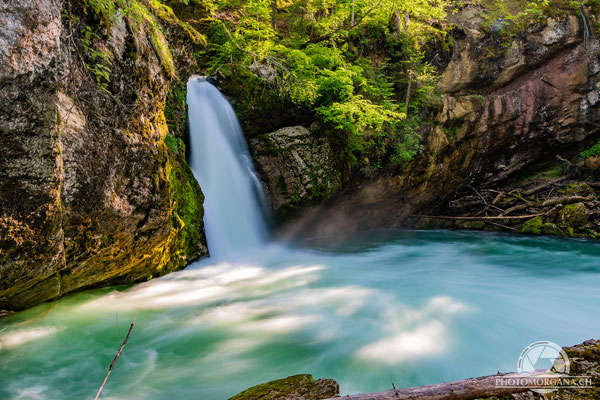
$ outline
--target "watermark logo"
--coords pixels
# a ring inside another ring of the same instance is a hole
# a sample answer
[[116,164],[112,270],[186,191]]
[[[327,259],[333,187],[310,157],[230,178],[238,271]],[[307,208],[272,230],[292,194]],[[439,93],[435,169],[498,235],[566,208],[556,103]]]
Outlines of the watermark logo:
[[570,369],[570,361],[566,353],[561,346],[549,341],[538,341],[529,345],[523,350],[518,359],[517,366],[517,374],[511,374],[500,376],[496,379],[496,387],[528,389],[543,394],[549,393],[559,389],[572,388],[576,388],[581,389],[591,387],[593,382],[590,376],[573,376],[569,375]]
[[532,373],[539,370],[550,371],[561,374],[568,374],[570,370],[570,362],[568,357],[564,350],[558,344],[548,341],[538,341],[527,346],[520,355],[517,364],[517,371],[519,374],[526,373]]

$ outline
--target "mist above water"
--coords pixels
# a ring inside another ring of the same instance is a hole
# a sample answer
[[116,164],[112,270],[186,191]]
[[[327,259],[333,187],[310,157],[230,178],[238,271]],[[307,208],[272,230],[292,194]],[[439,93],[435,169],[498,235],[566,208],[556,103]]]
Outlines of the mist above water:
[[460,232],[381,232],[332,250],[269,243],[262,207],[264,199],[235,114],[226,99],[208,82],[193,78],[187,85],[191,136],[191,166],[205,196],[205,229],[211,257],[170,275],[134,286],[102,289],[74,294],[51,304],[45,304],[0,320],[0,399],[88,399],[97,391],[133,317],[137,324],[103,391],[103,399],[189,399],[222,400],[257,384],[295,374],[310,373],[316,378],[333,378],[340,383],[342,395],[435,383],[515,370],[520,351],[533,341],[548,340],[568,346],[593,337],[600,331],[598,308],[600,300],[600,244],[595,242]]
[[562,345],[571,345],[596,336],[600,329],[597,307],[600,302],[600,246],[595,242],[441,231],[437,232],[391,232],[369,241],[350,243],[343,249],[324,251],[270,245],[242,262],[219,262],[210,259],[191,265],[188,269],[129,288],[110,288],[81,293],[0,320],[0,399],[82,399],[95,394],[133,317],[137,320],[132,335],[102,394],[109,399],[163,399],[168,398],[222,400],[258,383],[300,373],[311,373],[317,378],[336,378],[344,394],[383,390],[391,388],[435,383],[514,370],[520,351],[535,340],[550,340]]

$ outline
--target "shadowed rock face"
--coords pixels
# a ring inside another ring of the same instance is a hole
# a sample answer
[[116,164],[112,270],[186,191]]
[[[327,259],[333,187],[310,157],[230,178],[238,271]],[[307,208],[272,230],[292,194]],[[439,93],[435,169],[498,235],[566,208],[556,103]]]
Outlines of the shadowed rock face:
[[[425,151],[403,171],[365,183],[355,192],[338,196],[325,205],[308,210],[307,214],[284,226],[284,234],[291,236],[308,234],[326,236],[381,227],[415,226],[416,220],[411,215],[449,212],[448,204],[466,191],[473,195],[473,189],[488,188],[501,189],[513,180],[537,170],[560,154],[565,157],[574,156],[591,145],[600,135],[600,42],[594,37],[584,41],[582,19],[574,15],[556,19],[548,19],[544,24],[530,28],[526,35],[516,38],[506,47],[493,32],[484,33],[480,27],[481,22],[475,6],[470,5],[451,18],[459,30],[453,56],[443,74],[438,89],[443,93],[441,107],[431,115],[432,128],[426,135]],[[491,58],[488,52],[500,49]]]
[[[134,30],[130,20],[118,13],[105,28],[74,2],[61,18],[63,2],[52,0],[11,0],[0,5],[0,144],[2,151],[0,162],[0,309],[20,309],[84,288],[147,279],[182,267],[192,260],[206,253],[202,228],[202,194],[185,161],[183,146],[174,139],[165,142],[167,130],[164,114],[164,99],[173,80],[148,40],[145,25]],[[110,95],[102,90],[88,67],[97,61],[88,57],[82,43],[85,27],[90,26],[109,40],[93,39],[90,45],[110,59]],[[176,59],[175,64],[184,76],[191,66],[183,67]],[[176,37],[180,34],[177,26],[165,26]],[[68,19],[69,10],[78,19]]]
[[342,174],[339,161],[327,138],[318,135],[318,128],[316,124],[310,129],[300,126],[286,127],[268,134],[260,135],[249,142],[258,171],[264,182],[276,219],[281,220],[294,211],[299,207],[331,195],[338,191],[342,183]]

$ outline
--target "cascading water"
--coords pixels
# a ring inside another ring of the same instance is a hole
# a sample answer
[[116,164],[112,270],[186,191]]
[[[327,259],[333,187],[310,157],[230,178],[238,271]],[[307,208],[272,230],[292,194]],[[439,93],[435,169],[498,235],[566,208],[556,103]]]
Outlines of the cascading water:
[[190,166],[205,196],[204,207],[204,222],[208,248],[212,258],[223,259],[231,257],[244,250],[255,249],[265,244],[268,236],[264,213],[264,192],[256,176],[244,137],[235,112],[227,100],[216,87],[201,77],[191,77],[187,86],[187,102],[189,110],[190,132]]
[[[536,340],[548,340],[567,346],[596,336],[600,326],[597,309],[600,302],[600,244],[590,241],[445,231],[389,231],[376,233],[338,249],[304,249],[289,245],[273,246],[264,252],[267,235],[261,208],[260,190],[238,122],[230,105],[212,84],[195,78],[188,83],[191,129],[191,165],[205,195],[205,227],[212,256],[183,270],[127,288],[108,288],[79,293],[0,319],[0,399],[47,399],[80,400],[96,393],[120,342],[119,324],[137,319],[131,337],[102,393],[108,398],[135,400],[191,399],[222,400],[256,384],[300,373],[311,373],[316,378],[335,378],[340,384],[342,395],[386,390],[393,381],[399,388],[512,371],[523,348]],[[232,254],[238,249],[245,250],[241,260]]]

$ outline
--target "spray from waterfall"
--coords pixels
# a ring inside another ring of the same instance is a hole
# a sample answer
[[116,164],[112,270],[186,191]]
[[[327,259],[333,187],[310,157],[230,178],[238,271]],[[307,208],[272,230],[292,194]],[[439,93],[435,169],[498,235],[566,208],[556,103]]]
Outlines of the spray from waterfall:
[[205,196],[204,207],[204,222],[208,248],[212,258],[225,259],[248,250],[263,246],[267,242],[268,234],[265,216],[265,197],[263,189],[256,175],[239,122],[233,109],[227,100],[216,87],[201,77],[192,76],[187,85],[187,102],[189,111],[188,115],[190,124],[190,166]]

